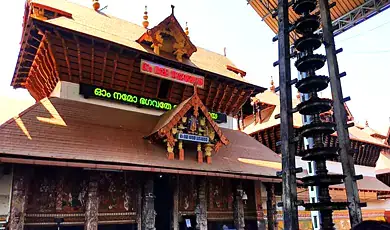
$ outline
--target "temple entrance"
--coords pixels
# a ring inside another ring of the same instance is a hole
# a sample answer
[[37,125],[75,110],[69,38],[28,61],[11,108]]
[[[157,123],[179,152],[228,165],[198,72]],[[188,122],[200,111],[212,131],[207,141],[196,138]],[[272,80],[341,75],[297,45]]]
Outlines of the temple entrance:
[[171,185],[170,177],[165,174],[159,174],[155,177],[154,182],[155,207],[155,210],[157,214],[155,224],[156,230],[162,230],[171,229],[171,225],[173,205],[173,193]]

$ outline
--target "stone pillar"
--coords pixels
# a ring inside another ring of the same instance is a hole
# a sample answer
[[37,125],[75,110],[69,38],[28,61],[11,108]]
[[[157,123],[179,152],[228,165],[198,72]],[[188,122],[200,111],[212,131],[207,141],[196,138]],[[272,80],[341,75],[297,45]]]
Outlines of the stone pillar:
[[98,210],[99,200],[97,195],[98,189],[98,174],[95,172],[91,172],[90,178],[88,186],[88,195],[86,204],[85,217],[85,222],[84,229],[87,230],[97,230],[98,228]]
[[275,192],[274,184],[270,183],[272,184],[267,184],[266,188],[267,192],[267,220],[268,230],[272,230],[277,229],[277,217],[275,193],[274,190]]
[[154,198],[155,198],[153,193],[154,187],[154,183],[153,178],[151,175],[148,179],[147,177],[144,188],[144,198],[142,210],[142,230],[155,230],[155,219],[156,213],[154,207]]
[[201,177],[199,182],[198,185],[198,202],[197,206],[195,210],[196,216],[196,229],[203,230],[207,230],[207,210],[206,191],[206,178],[202,177]]
[[179,181],[180,177],[179,175],[175,175],[177,176],[173,178],[173,213],[172,211],[173,219],[173,230],[179,230]]
[[234,216],[234,220],[235,228],[238,230],[244,230],[245,226],[244,211],[244,206],[242,198],[243,192],[241,184],[236,187],[234,202],[234,208],[233,212]]
[[259,230],[264,230],[266,229],[263,210],[262,204],[261,187],[262,184],[261,181],[254,181],[255,197],[256,212],[257,228]]
[[[27,199],[29,179],[32,172],[31,170],[23,170],[21,165],[17,165],[14,167],[13,180],[12,188],[11,209],[10,216],[9,229],[16,230],[24,230],[24,225],[27,203]],[[23,167],[28,167],[27,165]]]

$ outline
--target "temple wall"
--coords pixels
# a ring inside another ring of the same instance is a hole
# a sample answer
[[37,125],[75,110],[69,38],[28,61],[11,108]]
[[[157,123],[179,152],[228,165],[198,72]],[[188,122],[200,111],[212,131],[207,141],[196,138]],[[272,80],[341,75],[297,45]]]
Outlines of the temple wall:
[[[153,110],[153,109],[138,108],[135,106],[131,106],[123,104],[112,102],[107,101],[100,99],[90,98],[86,99],[84,96],[79,94],[80,86],[79,84],[64,81],[60,81],[57,85],[53,92],[50,96],[57,97],[77,101],[94,104],[124,110],[136,112],[153,115],[160,116],[164,111]],[[233,129],[235,124],[234,120],[231,116],[227,116],[227,123],[217,124],[223,128]]]

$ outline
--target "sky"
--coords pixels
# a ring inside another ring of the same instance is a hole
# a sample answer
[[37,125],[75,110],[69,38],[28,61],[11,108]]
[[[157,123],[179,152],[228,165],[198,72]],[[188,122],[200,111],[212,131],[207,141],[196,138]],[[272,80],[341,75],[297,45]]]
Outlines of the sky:
[[[222,54],[225,46],[227,56],[239,68],[247,72],[246,79],[255,84],[269,88],[272,75],[276,86],[278,86],[278,68],[271,65],[278,59],[277,43],[272,42],[273,33],[245,0],[199,0],[195,1],[185,0],[100,0],[101,7],[108,6],[103,12],[141,25],[144,8],[147,4],[150,26],[154,26],[170,14],[172,3],[175,7],[175,16],[184,28],[187,21],[189,29],[191,41],[197,46]],[[347,103],[356,121],[363,124],[367,119],[371,127],[385,133],[390,123],[390,106],[386,103],[390,102],[390,74],[388,68],[390,64],[390,11],[389,9],[336,37],[336,48],[342,47],[344,51],[338,55],[339,69],[348,73],[342,80],[342,84],[344,97],[350,96],[352,100]],[[1,73],[0,78],[0,109],[5,107],[4,98],[11,98],[22,103],[33,100],[25,89],[13,89],[10,85],[19,51],[25,0],[13,0],[7,2],[7,10],[0,14],[0,20],[6,35],[0,36],[0,41],[3,46],[0,64]],[[90,7],[92,0],[71,0],[75,2]],[[296,78],[297,74],[293,64],[296,60],[292,60],[292,78]],[[327,75],[327,66],[316,73]],[[322,93],[322,97],[330,97],[330,92],[327,90]],[[18,106],[17,102],[7,106]],[[323,47],[317,52],[324,53]]]

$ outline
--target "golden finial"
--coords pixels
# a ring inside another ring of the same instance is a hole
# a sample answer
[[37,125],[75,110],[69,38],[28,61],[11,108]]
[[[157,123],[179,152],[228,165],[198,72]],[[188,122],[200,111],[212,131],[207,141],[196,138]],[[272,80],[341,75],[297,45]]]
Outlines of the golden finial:
[[143,15],[144,22],[143,20],[142,25],[145,27],[143,28],[147,28],[149,26],[148,17],[147,6],[145,6],[144,17]]
[[93,7],[95,11],[98,11],[100,7],[100,4],[98,0],[93,0]]
[[273,92],[275,92],[275,88],[273,78],[271,75],[271,80],[270,84],[271,82],[270,90]]
[[189,31],[188,24],[186,21],[185,33],[188,37],[189,34]]
[[369,127],[369,124],[367,119],[365,122],[365,126],[368,127]]

